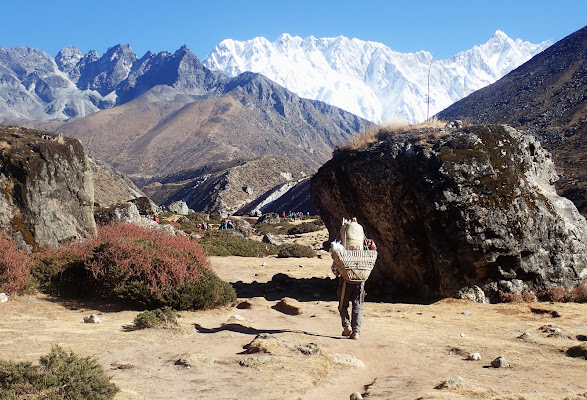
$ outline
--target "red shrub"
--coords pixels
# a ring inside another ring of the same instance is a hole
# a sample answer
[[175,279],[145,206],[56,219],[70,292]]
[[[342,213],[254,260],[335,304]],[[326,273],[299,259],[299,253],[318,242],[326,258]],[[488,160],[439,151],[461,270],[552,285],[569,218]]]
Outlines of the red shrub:
[[23,252],[17,249],[12,239],[4,235],[0,235],[0,292],[14,293],[22,290],[29,281],[32,262],[31,257]]
[[179,286],[198,281],[202,273],[201,268],[209,268],[209,262],[199,244],[188,236],[175,236],[148,228],[132,224],[105,225],[99,229],[98,238],[100,245],[88,267],[96,280],[101,282],[106,290],[115,292],[121,285],[125,285],[130,281],[137,281],[145,285],[150,295],[160,295]]

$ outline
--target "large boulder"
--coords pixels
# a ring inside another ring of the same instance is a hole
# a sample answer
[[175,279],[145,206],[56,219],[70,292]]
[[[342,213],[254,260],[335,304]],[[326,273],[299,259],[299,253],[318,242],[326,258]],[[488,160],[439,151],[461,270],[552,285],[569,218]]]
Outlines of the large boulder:
[[553,184],[557,178],[550,156],[535,139],[505,125],[471,127],[449,131],[441,130],[390,135],[361,149],[339,150],[318,172],[311,180],[311,195],[330,233],[330,240],[336,239],[343,218],[356,217],[364,227],[366,235],[377,242],[379,257],[368,284],[390,294],[433,298],[455,296],[477,285],[491,298],[508,289],[541,291],[554,287],[574,287],[587,277],[587,223],[570,201],[557,195]]
[[78,140],[18,127],[0,127],[0,231],[11,234],[21,247],[33,250],[46,246],[57,246],[80,237],[93,236],[97,233],[93,215],[94,190],[93,177],[87,155],[82,145]]
[[187,215],[189,214],[189,210],[187,205],[186,202],[182,201],[175,201],[168,206],[169,211],[180,215]]

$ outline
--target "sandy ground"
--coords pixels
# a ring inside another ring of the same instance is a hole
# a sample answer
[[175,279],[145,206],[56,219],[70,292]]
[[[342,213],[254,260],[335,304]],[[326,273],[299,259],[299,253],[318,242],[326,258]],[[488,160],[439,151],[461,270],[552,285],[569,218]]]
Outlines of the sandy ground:
[[[568,357],[564,352],[572,346],[582,345],[587,333],[587,304],[534,303],[489,305],[449,299],[430,305],[375,303],[367,300],[362,335],[358,341],[342,338],[336,302],[319,297],[299,303],[301,315],[289,315],[275,309],[278,299],[267,300],[261,294],[239,299],[239,305],[219,310],[181,313],[180,329],[133,330],[131,324],[138,311],[115,311],[102,304],[67,303],[41,295],[13,298],[0,305],[0,359],[17,361],[35,361],[55,344],[84,356],[94,356],[108,372],[121,390],[116,400],[170,399],[348,399],[351,393],[358,392],[371,399],[587,399],[587,359]],[[221,277],[231,282],[267,282],[277,273],[288,274],[294,282],[314,277],[329,279],[331,261],[326,253],[321,258],[298,259],[214,257],[211,264]],[[464,384],[450,389],[434,389],[444,381],[458,376],[466,379]],[[244,348],[258,336],[265,343],[260,352],[247,354]],[[494,368],[489,365],[498,356],[504,356],[511,365],[507,368]],[[99,324],[84,324],[83,317],[97,312],[103,321]],[[562,330],[551,337],[540,329],[547,324]],[[466,361],[467,354],[480,352],[481,361]],[[314,236],[303,239],[310,243],[322,240]],[[530,334],[527,340],[517,338],[525,332]],[[551,311],[556,311],[561,317],[553,317]]]

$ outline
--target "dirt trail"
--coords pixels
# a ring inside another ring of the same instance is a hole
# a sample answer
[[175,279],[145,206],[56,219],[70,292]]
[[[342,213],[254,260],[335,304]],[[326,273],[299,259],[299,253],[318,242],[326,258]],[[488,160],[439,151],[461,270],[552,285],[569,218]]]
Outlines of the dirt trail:
[[[576,338],[587,334],[587,305],[542,303],[486,305],[457,300],[446,300],[430,305],[366,303],[363,333],[359,341],[343,339],[335,301],[321,299],[319,292],[316,299],[300,302],[301,315],[287,315],[273,308],[278,301],[257,297],[240,298],[250,307],[197,312],[181,312],[180,330],[129,330],[137,311],[114,311],[99,304],[62,303],[44,296],[11,298],[9,302],[0,304],[0,359],[33,361],[48,353],[54,343],[80,355],[96,357],[121,389],[116,400],[162,399],[348,399],[352,392],[369,393],[369,399],[579,399],[587,397],[587,360],[567,357],[563,351],[582,342]],[[279,272],[300,280],[313,277],[328,278],[331,260],[325,254],[322,259],[298,259],[214,257],[211,264],[221,277],[232,282],[266,282]],[[269,353],[244,354],[244,347],[260,334],[267,334],[276,347]],[[433,389],[445,379],[457,376],[467,379],[466,385],[452,389]],[[491,361],[498,356],[505,356],[511,364],[510,368],[490,368]],[[100,312],[102,324],[83,324],[83,316]],[[549,337],[538,328],[548,324],[561,328],[560,334]],[[479,351],[482,361],[465,361],[466,354]],[[559,312],[560,318],[554,318],[551,313],[532,312],[531,308]],[[174,364],[181,358],[189,360],[190,368]],[[525,332],[532,334],[528,341],[516,338]],[[299,349],[317,349],[306,354]]]

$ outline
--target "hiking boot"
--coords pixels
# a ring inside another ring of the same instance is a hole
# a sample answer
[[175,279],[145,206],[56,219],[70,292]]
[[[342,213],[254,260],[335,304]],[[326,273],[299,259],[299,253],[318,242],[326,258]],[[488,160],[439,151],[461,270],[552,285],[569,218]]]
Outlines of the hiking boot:
[[350,338],[354,340],[358,340],[360,336],[360,333],[357,331],[353,331],[350,336]]
[[350,327],[346,326],[348,327],[344,327],[342,334],[342,336],[347,336],[351,335],[352,331]]

